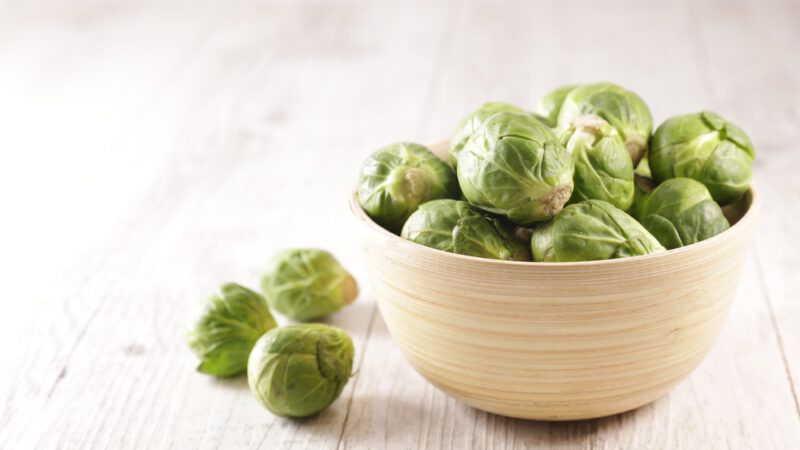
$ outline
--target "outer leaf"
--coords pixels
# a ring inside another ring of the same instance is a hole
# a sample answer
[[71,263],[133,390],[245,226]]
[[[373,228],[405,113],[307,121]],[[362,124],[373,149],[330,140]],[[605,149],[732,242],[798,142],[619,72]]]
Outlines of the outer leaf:
[[655,188],[655,183],[651,178],[635,175],[634,178],[634,198],[630,207],[627,211],[630,215],[638,220],[641,216],[641,210],[648,196]]
[[534,228],[531,238],[531,247],[533,260],[539,262],[555,262],[556,258],[553,246],[554,245],[553,236],[553,221],[539,224]]
[[[664,249],[650,233],[630,216],[607,202],[596,200],[590,200],[566,206],[553,221],[551,230],[544,229],[552,234],[552,257],[546,260],[566,262],[571,261],[584,261],[610,259],[641,255],[664,251]],[[537,253],[542,253],[542,250],[533,250]],[[546,249],[546,244],[541,247]]]
[[462,201],[450,200],[436,200],[424,204],[409,218],[401,233],[402,237],[414,242],[444,251],[478,257],[508,260],[531,260],[527,247],[502,226],[500,222]]
[[580,86],[577,84],[569,84],[567,85],[563,85],[547,93],[540,101],[537,107],[537,112],[545,119],[548,126],[553,127],[557,125],[559,113],[566,97],[571,91]]
[[257,293],[235,283],[230,283],[222,286],[219,291],[210,298],[189,333],[187,339],[189,347],[202,359],[197,371],[211,375],[224,377],[238,374],[246,369],[248,356],[257,339],[266,332],[277,326],[263,297]]
[[659,215],[654,214],[650,214],[641,219],[641,223],[666,249],[671,249],[680,247],[684,245],[679,233],[674,224],[667,219]]
[[507,103],[499,102],[487,102],[464,118],[460,123],[455,132],[451,140],[450,147],[450,161],[452,166],[456,168],[458,155],[466,144],[469,138],[482,126],[486,119],[497,112],[506,111],[510,112],[525,113],[523,109]]

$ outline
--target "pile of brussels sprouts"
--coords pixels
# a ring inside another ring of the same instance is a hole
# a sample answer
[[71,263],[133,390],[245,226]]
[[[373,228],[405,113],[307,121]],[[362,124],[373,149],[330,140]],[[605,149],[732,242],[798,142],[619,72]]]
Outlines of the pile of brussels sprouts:
[[354,279],[329,252],[317,249],[295,249],[280,253],[274,258],[262,280],[263,295],[235,283],[225,284],[207,301],[188,333],[188,344],[200,359],[199,372],[220,377],[234,376],[246,371],[250,390],[267,409],[279,416],[302,417],[314,414],[325,408],[338,398],[351,376],[355,348],[348,335],[341,329],[319,323],[309,323],[278,326],[271,313],[270,308],[296,321],[308,321],[321,318],[337,311],[354,300],[359,292]]
[[567,262],[611,259],[661,252],[702,241],[722,232],[731,226],[720,208],[739,199],[749,190],[755,153],[751,141],[742,129],[711,111],[671,116],[652,133],[653,123],[649,108],[637,94],[611,83],[560,86],[545,96],[534,113],[506,103],[488,102],[462,120],[451,139],[449,165],[422,145],[402,141],[377,150],[361,167],[357,197],[362,208],[376,223],[408,240],[440,250],[479,257],[519,261]]

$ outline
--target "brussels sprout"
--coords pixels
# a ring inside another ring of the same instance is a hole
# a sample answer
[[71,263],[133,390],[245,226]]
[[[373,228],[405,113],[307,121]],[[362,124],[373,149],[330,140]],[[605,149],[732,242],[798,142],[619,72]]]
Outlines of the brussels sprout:
[[303,321],[312,320],[332,314],[351,302],[357,297],[358,289],[356,281],[329,252],[317,249],[292,249],[280,253],[274,257],[268,270],[262,279],[262,289],[269,304],[273,309],[294,320]]
[[533,228],[522,226],[516,225],[512,225],[510,228],[514,236],[519,240],[526,244],[530,243],[533,231]]
[[635,166],[646,152],[653,124],[651,114],[646,104],[638,95],[619,86],[611,83],[594,83],[580,86],[569,92],[564,101],[559,112],[558,121],[558,128],[563,129],[567,128],[576,117],[588,114],[598,115],[611,124],[619,133],[623,139],[633,162]]
[[647,178],[652,178],[652,174],[649,165],[649,160],[647,155],[644,155],[635,169],[634,172],[635,175]]
[[557,125],[559,113],[566,97],[571,91],[580,86],[577,84],[571,84],[567,85],[563,85],[547,93],[540,101],[537,107],[537,112],[546,119],[546,122],[551,128]]
[[655,182],[651,179],[640,175],[634,175],[634,198],[628,212],[631,216],[638,219],[641,215],[640,214],[641,209],[648,194],[654,190],[656,186]]
[[479,257],[495,259],[526,261],[530,260],[528,249],[496,219],[491,217],[463,201],[445,199],[424,203],[408,220],[402,230],[401,237],[419,244],[449,252]]
[[588,200],[584,202],[568,205],[549,223],[539,225],[534,231],[531,244],[534,261],[563,262],[586,261],[628,257],[666,251],[663,246],[641,225],[626,213],[606,202],[598,200]]
[[650,194],[646,195],[637,210],[637,218],[659,241],[666,249],[672,249],[702,241],[716,235],[729,228],[729,224],[720,207],[712,198],[705,186],[701,183],[688,178],[674,178],[666,181],[656,187]]
[[229,283],[222,286],[218,292],[211,296],[189,333],[187,339],[189,346],[202,359],[197,371],[207,374],[222,377],[235,375],[246,370],[249,354],[259,337],[272,328],[276,327],[276,323],[271,314],[266,301],[261,295],[235,283]]
[[354,348],[351,340],[343,330],[322,324],[300,324],[275,328],[259,339],[250,355],[248,365],[248,383],[252,392],[268,410],[279,416],[304,417],[320,412],[338,398],[351,376],[354,356]]
[[572,193],[574,165],[569,154],[550,129],[529,114],[498,112],[487,119],[482,127],[473,134],[459,156],[458,180],[465,198],[473,205],[490,212],[506,216],[517,225],[550,219],[562,208]]
[[463,148],[468,140],[475,131],[479,129],[486,119],[497,112],[505,111],[521,113],[526,113],[523,109],[507,103],[499,102],[487,102],[464,118],[460,123],[453,136],[450,143],[450,162],[456,168],[458,154]]
[[458,182],[453,169],[424,146],[414,143],[402,142],[389,145],[377,151],[366,160],[361,168],[358,192],[359,203],[368,215],[378,224],[390,231],[398,233],[407,219],[421,204],[427,201],[440,198],[458,198],[459,194]]
[[752,165],[755,155],[752,143],[743,130],[713,112],[701,112],[671,117],[659,126],[653,137],[649,161],[653,177],[658,182],[677,177],[685,177],[694,179],[704,184],[708,189],[714,200],[723,205],[730,203],[738,198],[749,189],[752,173]]
[[600,117],[594,115],[576,116],[561,138],[568,152],[572,155],[575,165],[574,190],[570,199],[572,203],[593,199],[606,201],[619,208],[625,210],[632,204],[634,189],[634,171],[632,162],[624,143],[615,129]]
[[537,224],[532,231],[530,244],[531,246],[531,252],[533,261],[542,262],[555,262],[556,260],[553,247],[553,234],[552,230],[555,219],[548,222]]

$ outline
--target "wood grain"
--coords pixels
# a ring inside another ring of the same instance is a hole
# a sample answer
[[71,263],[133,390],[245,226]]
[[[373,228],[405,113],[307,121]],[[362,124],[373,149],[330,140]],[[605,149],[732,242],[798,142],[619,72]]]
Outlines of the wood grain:
[[[724,21],[711,30],[704,29],[704,46],[720,50],[710,54],[708,77],[719,92],[714,100],[722,111],[726,109],[737,112],[736,120],[753,132],[760,143],[756,177],[767,189],[762,207],[772,218],[762,224],[756,247],[755,266],[766,294],[765,298],[774,327],[775,336],[783,356],[787,378],[791,379],[795,405],[800,415],[800,326],[800,304],[795,283],[784,281],[795,278],[800,271],[800,241],[786,236],[791,236],[800,216],[800,181],[793,170],[800,166],[800,155],[791,149],[800,135],[797,125],[798,114],[797,103],[800,99],[800,78],[788,75],[800,71],[798,61],[781,61],[782,70],[775,70],[770,62],[773,54],[789,51],[785,37],[797,32],[800,22],[800,5],[778,3],[756,8],[751,5],[741,5],[726,12]],[[741,49],[753,60],[744,70],[733,70],[739,63]],[[761,44],[742,38],[735,29],[758,34],[763,40]],[[777,114],[769,114],[765,109],[746,107],[764,101],[773,104]],[[775,53],[766,53],[760,50],[762,45],[768,45]],[[742,85],[754,86],[752,91],[741,90]]]
[[354,194],[350,206],[361,229],[359,240],[380,309],[396,343],[413,366],[434,385],[468,404],[490,412],[513,417],[544,420],[568,420],[596,418],[631,410],[657,399],[690,373],[707,353],[722,326],[739,279],[744,256],[750,246],[757,216],[757,196],[751,197],[749,210],[727,231],[696,245],[639,258],[575,263],[522,263],[469,257],[438,251],[406,241],[376,225],[362,210]]
[[[800,68],[792,54],[800,33],[797,2],[668,2],[612,0],[600,8],[581,2],[504,2],[222,1],[45,0],[38,2],[3,1],[0,8],[0,194],[6,217],[0,226],[0,254],[5,292],[0,323],[0,448],[620,448],[796,448],[800,442],[800,417],[796,402],[800,355],[798,330],[796,221],[800,212],[795,177]],[[371,150],[399,138],[427,142],[448,136],[462,115],[487,99],[509,100],[530,108],[544,91],[561,82],[607,79],[629,86],[646,98],[658,122],[673,113],[712,107],[742,125],[753,137],[759,153],[756,175],[763,202],[754,256],[748,259],[726,327],[702,366],[665,398],[628,414],[592,421],[552,424],[510,419],[473,410],[430,386],[404,361],[375,310],[365,268],[356,253],[346,205],[358,165]],[[233,280],[254,286],[269,255],[283,247],[319,245],[334,251],[366,287],[360,300],[329,321],[347,329],[356,340],[359,371],[340,400],[322,415],[301,422],[274,418],[249,397],[242,380],[215,381],[194,373],[195,360],[183,344],[183,327],[190,310],[221,282]]]

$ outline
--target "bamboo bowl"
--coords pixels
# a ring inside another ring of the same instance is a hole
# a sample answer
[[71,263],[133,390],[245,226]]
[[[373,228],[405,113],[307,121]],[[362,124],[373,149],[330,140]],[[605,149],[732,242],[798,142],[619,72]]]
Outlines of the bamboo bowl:
[[[664,395],[700,363],[720,331],[736,289],[743,261],[754,230],[756,207],[752,190],[738,206],[725,209],[734,226],[721,234],[700,243],[658,254],[616,260],[570,263],[507,262],[452,254],[406,241],[375,224],[361,208],[353,195],[350,206],[358,226],[359,242],[382,315],[396,343],[413,367],[439,389],[481,410],[512,417],[545,420],[568,420],[594,418],[619,413],[642,406]],[[446,154],[447,144],[430,146],[440,156]]]

